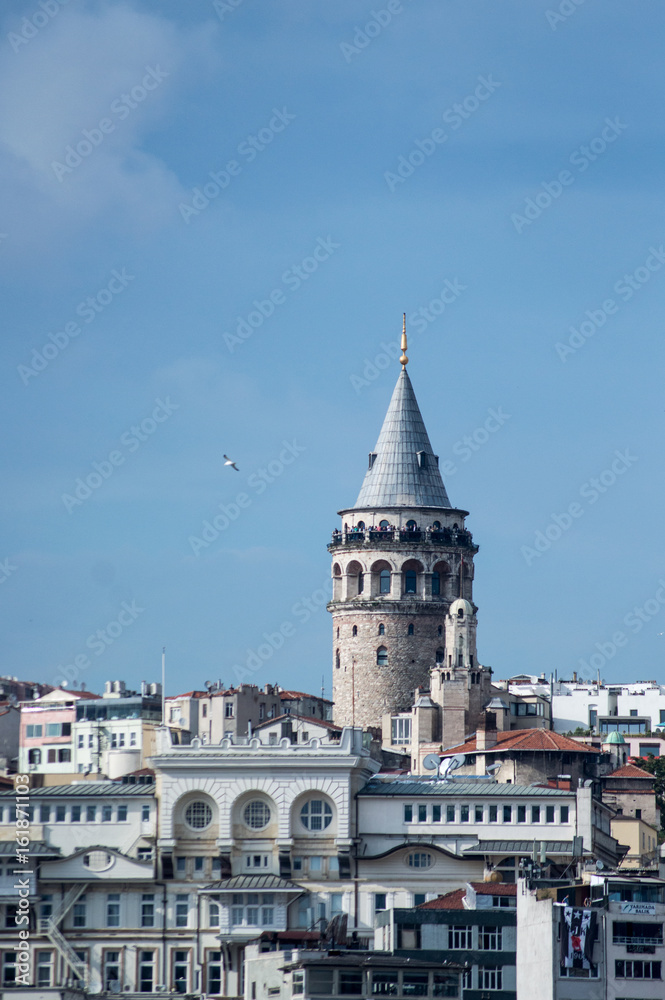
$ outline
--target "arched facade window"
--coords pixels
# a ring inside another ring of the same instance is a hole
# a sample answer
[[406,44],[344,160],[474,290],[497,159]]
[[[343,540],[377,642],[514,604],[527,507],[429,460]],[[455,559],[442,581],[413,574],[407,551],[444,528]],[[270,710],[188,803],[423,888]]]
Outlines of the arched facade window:
[[414,635],[414,626],[412,622],[408,626],[408,635],[410,636]]
[[388,649],[384,646],[380,646],[377,650],[377,666],[387,666],[388,662]]
[[438,628],[437,633],[438,631],[438,636],[442,636],[443,632],[443,629],[441,625],[439,625]]
[[339,648],[336,652],[335,663],[337,669],[339,669],[341,665],[341,659],[340,652]]
[[441,529],[441,522],[437,520],[435,521],[434,521],[432,526],[433,530],[437,531]]
[[441,592],[441,578],[439,572],[432,572],[432,596],[439,596]]
[[410,530],[414,530],[417,528],[417,524],[415,520],[410,519],[406,523],[406,528]]
[[391,574],[389,569],[381,569],[379,577],[379,594],[386,594],[390,593],[391,587]]
[[352,634],[355,638],[357,636],[358,632],[358,628],[355,624],[352,629]]
[[417,574],[415,570],[411,569],[405,571],[404,578],[404,594],[416,594],[417,590]]
[[364,574],[361,570],[358,574],[358,594],[363,593],[364,589]]
[[364,521],[360,520],[357,524],[358,529],[362,531],[363,530],[365,529],[365,525]]
[[460,607],[457,612],[457,616],[459,620],[464,618],[464,609]]
[[378,634],[381,636],[385,635],[385,625],[381,622],[378,627]]
[[435,655],[436,663],[440,664],[444,662],[444,651],[442,648],[438,648]]
[[382,528],[388,529],[390,527],[390,523],[388,520],[384,519],[379,522],[379,527]]

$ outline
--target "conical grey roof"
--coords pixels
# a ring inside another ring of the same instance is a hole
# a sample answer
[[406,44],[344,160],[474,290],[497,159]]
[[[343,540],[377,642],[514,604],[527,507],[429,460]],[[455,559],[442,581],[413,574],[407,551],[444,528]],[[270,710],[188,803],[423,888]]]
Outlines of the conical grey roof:
[[354,508],[402,506],[451,507],[438,466],[438,461],[433,452],[408,374],[404,368],[398,378],[374,452],[375,457],[366,475]]

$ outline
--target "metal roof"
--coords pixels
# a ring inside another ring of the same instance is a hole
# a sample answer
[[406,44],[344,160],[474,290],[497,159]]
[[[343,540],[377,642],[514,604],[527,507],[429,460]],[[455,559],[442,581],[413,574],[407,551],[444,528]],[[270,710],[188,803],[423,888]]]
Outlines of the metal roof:
[[[28,850],[29,856],[52,857],[59,857],[61,853],[59,848],[49,846],[40,841],[31,841]],[[13,840],[11,841],[0,841],[0,858],[9,855],[16,858],[17,843]],[[16,867],[20,867],[18,861]]]
[[[498,840],[496,841],[480,841],[478,845],[463,849],[464,856],[483,854],[515,854],[531,855],[535,840]],[[544,845],[547,854],[555,854],[572,855],[572,841],[539,841],[539,845]]]
[[403,796],[410,797],[426,795],[433,796],[487,796],[526,797],[531,796],[544,797],[570,797],[575,792],[539,786],[530,786],[491,782],[423,780],[406,781],[402,780],[382,781],[373,779],[369,781],[358,793],[359,796],[371,795],[378,796]]
[[[51,796],[63,797],[122,796],[154,796],[154,784],[123,784],[112,781],[105,781],[101,782],[83,782],[75,784],[56,785],[30,789],[30,798],[52,797]],[[0,799],[9,798],[15,798],[16,792],[12,791],[0,791]]]
[[[403,506],[412,507],[434,507],[451,508],[438,466],[438,460],[434,455],[408,374],[404,368],[397,381],[375,449],[376,458],[366,473],[361,490],[355,504],[355,508]],[[419,452],[423,457],[421,462]]]
[[240,875],[214,882],[206,886],[204,891],[213,891],[217,892],[264,891],[276,892],[280,891],[299,892],[305,891],[300,885],[272,874],[264,875]]

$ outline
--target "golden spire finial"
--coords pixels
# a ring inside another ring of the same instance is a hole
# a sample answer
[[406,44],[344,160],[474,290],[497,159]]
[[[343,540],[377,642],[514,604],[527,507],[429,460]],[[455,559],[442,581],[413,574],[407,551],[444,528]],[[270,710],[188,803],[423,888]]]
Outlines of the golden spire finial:
[[400,358],[400,362],[404,371],[409,360],[406,354],[407,346],[406,323],[406,315],[404,312],[403,317],[403,328],[401,340],[401,348],[402,354]]

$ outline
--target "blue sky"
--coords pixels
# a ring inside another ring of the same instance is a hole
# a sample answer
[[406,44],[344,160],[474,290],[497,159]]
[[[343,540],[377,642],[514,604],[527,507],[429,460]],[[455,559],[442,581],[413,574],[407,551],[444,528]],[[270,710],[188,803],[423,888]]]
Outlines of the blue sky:
[[[478,655],[501,677],[523,671],[567,676],[587,662],[608,680],[661,678],[665,632],[662,475],[664,419],[662,357],[665,269],[662,3],[562,3],[425,0],[384,3],[233,0],[5,3],[1,10],[0,157],[4,179],[0,220],[3,294],[2,411],[5,443],[1,566],[2,672],[51,684],[64,677],[98,691],[106,678],[157,680],[167,646],[168,694],[200,686],[209,678],[330,691],[331,625],[323,606],[330,568],[326,546],[339,509],[354,502],[399,370],[392,354],[406,310],[410,329],[410,374],[452,503],[467,509],[477,543]],[[224,452],[236,459],[240,473],[223,467]]]

